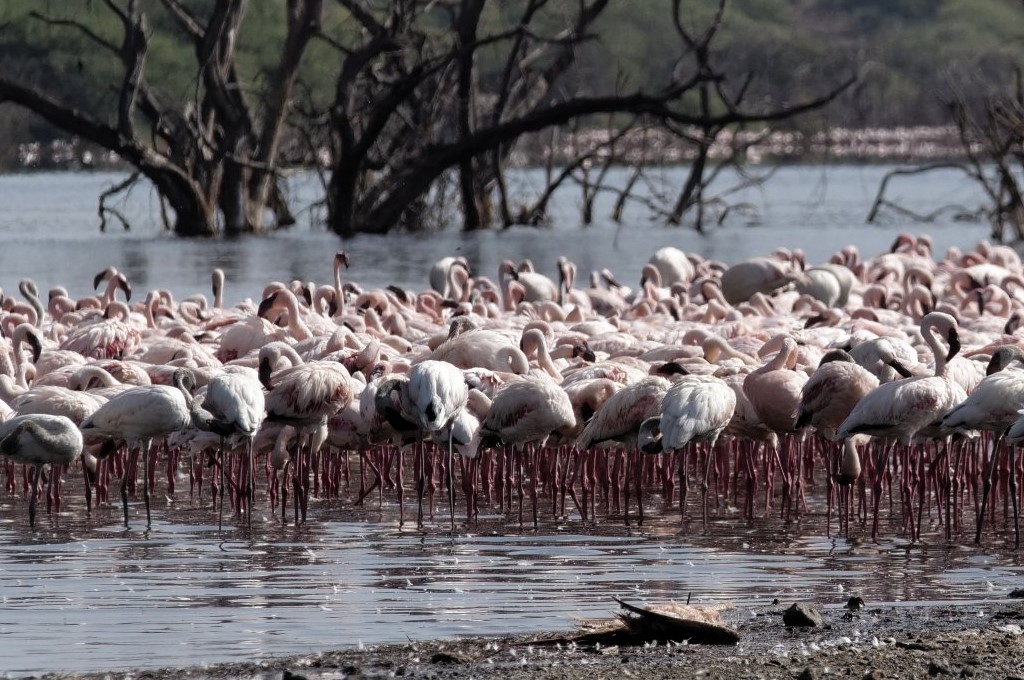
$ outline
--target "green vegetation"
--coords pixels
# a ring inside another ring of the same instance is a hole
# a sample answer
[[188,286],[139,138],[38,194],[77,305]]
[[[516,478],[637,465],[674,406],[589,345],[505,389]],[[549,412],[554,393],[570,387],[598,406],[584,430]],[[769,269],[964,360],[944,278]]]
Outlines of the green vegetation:
[[[946,101],[954,90],[971,97],[1006,87],[1011,69],[1020,62],[1024,40],[1024,7],[1016,0],[733,0],[714,49],[735,79],[753,72],[752,95],[758,99],[782,103],[812,96],[856,65],[872,64],[866,78],[836,104],[799,122],[802,127],[846,126],[853,127],[948,124]],[[8,0],[0,6],[0,60],[9,76],[49,85],[62,101],[83,109],[115,111],[121,66],[73,27],[46,24],[28,14],[84,19],[102,36],[117,40],[120,33],[114,17],[99,3],[54,3],[35,0]],[[616,0],[597,24],[597,37],[582,50],[573,76],[595,94],[638,87],[654,90],[666,69],[649,66],[674,62],[680,55],[668,11],[670,0]],[[177,25],[156,0],[142,0],[152,34],[147,73],[160,79],[159,91],[189,98],[196,87],[193,56]],[[277,2],[253,2],[239,39],[243,82],[259,81],[273,64],[285,32]],[[45,142],[65,136],[19,107],[0,107],[0,166],[14,166],[19,143],[34,141]],[[317,111],[331,100],[338,59],[332,48],[317,42],[306,55],[298,97],[307,98]],[[693,0],[687,6],[689,25],[702,26],[710,17],[715,4]],[[499,26],[517,15],[518,2],[507,2],[485,19],[483,26]],[[335,32],[347,17],[339,5],[328,5],[324,32]],[[191,0],[184,3],[202,17],[211,0]],[[497,69],[481,63],[481,74],[498,77]]]

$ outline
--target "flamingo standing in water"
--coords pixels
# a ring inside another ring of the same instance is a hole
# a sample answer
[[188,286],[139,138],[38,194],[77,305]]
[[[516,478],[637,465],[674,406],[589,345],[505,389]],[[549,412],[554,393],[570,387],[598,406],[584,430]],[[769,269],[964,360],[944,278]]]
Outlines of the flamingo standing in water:
[[[216,420],[221,431],[231,431],[228,436],[239,436],[245,440],[247,457],[246,479],[244,489],[250,529],[252,522],[252,506],[254,487],[254,466],[253,441],[263,421],[265,413],[265,397],[257,372],[251,368],[239,367],[227,367],[224,373],[215,376],[208,384],[203,406]],[[218,515],[218,527],[220,530],[224,491],[224,453],[225,435],[221,435],[219,457],[221,480],[221,492]]]
[[[819,434],[830,442],[837,441],[836,431],[860,400],[879,384],[878,378],[867,369],[856,363],[850,354],[841,350],[832,350],[824,355],[815,371],[803,386],[797,429],[811,424]],[[847,445],[839,444],[840,454],[837,461],[839,472],[830,478],[828,516],[831,517],[831,479],[840,483],[840,523],[843,516],[842,503],[850,486],[860,475],[859,459],[854,440],[849,439]]]
[[152,440],[192,426],[222,434],[213,417],[192,398],[191,391],[195,385],[195,377],[189,369],[180,368],[175,370],[172,379],[173,385],[149,385],[132,387],[113,396],[82,422],[80,429],[85,436],[124,440],[128,443],[131,453],[121,487],[121,494],[125,526],[128,527],[128,508],[127,493],[128,475],[133,471],[140,453],[143,459],[144,475],[144,495],[147,518],[147,526],[151,526],[150,497],[150,449]]
[[[410,370],[405,388],[408,402],[421,434],[419,449],[418,499],[419,503],[418,526],[422,526],[422,503],[425,484],[422,432],[433,434],[450,427],[455,418],[466,406],[468,398],[468,387],[461,370],[444,361],[427,360],[414,365]],[[454,527],[453,439],[450,430],[447,463],[447,479],[452,532]]]
[[[576,424],[572,403],[564,390],[547,377],[532,376],[507,383],[495,394],[480,429],[481,448],[499,444],[512,448],[513,455],[518,455],[519,465],[519,520],[522,525],[523,501],[523,459],[525,446],[542,447],[550,436],[556,433],[563,435],[569,432]],[[536,502],[536,471],[531,479],[531,496],[533,503],[534,526],[538,525]],[[510,483],[501,487],[511,490]],[[504,476],[504,471],[500,470],[499,475]]]
[[42,414],[28,414],[14,417],[0,424],[0,453],[15,462],[33,466],[29,510],[30,527],[34,527],[39,479],[44,465],[68,465],[81,455],[83,448],[83,437],[77,426],[66,417]]
[[1024,362],[1024,350],[1014,344],[996,348],[986,370],[987,376],[964,401],[943,416],[942,424],[944,428],[964,430],[985,430],[995,434],[989,467],[983,481],[983,492],[980,510],[977,517],[976,542],[980,543],[988,498],[998,457],[998,447],[1005,433],[1009,444],[1010,472],[1010,487],[1014,510],[1015,528],[1015,544],[1019,545],[1019,523],[1017,517],[1016,474],[1014,443],[1021,437],[1006,432],[1019,419],[1019,411],[1024,408],[1024,370],[1009,365],[1015,362]]
[[[729,424],[735,412],[736,404],[736,394],[726,382],[712,375],[686,375],[679,378],[667,391],[662,402],[661,415],[644,421],[641,425],[638,437],[638,447],[645,453],[658,453],[663,450],[674,451],[681,449],[691,442],[707,442],[709,451],[702,487],[704,495],[704,517],[706,522],[708,479],[714,458],[713,449],[721,433]],[[684,459],[680,458],[681,509],[685,511],[686,480]]]
[[[648,376],[619,390],[604,402],[584,428],[577,441],[580,452],[586,451],[596,444],[611,440],[621,443],[626,448],[627,464],[631,455],[637,451],[639,428],[644,421],[661,413],[663,399],[671,384],[669,380],[661,376]],[[642,522],[644,515],[641,488],[643,460],[637,452],[633,476],[638,498],[638,516]],[[628,495],[629,481],[628,474],[625,486]],[[628,499],[627,495],[627,514],[628,518]]]
[[[960,385],[946,376],[947,363],[956,355],[960,347],[957,321],[951,316],[941,312],[931,312],[923,317],[920,324],[921,334],[934,355],[934,376],[917,376],[881,384],[861,399],[837,430],[837,436],[844,439],[858,433],[892,440],[892,444],[884,447],[875,467],[873,485],[873,518],[872,537],[877,537],[878,518],[882,481],[892,447],[899,443],[909,452],[915,436],[923,429],[940,420],[951,409],[967,399],[966,393]],[[935,333],[936,328],[943,332],[949,344],[949,350],[944,352]]]
[[[296,524],[301,518],[304,522],[308,503],[308,471],[304,464],[302,454],[302,435],[308,435],[311,456],[313,452],[313,434],[325,427],[328,418],[348,406],[354,397],[356,390],[350,375],[343,365],[337,361],[316,360],[283,369],[271,377],[265,353],[261,351],[260,375],[267,377],[270,388],[265,398],[267,420],[280,422],[294,426],[300,431],[293,454],[286,465],[293,465],[294,509]],[[282,502],[282,514],[287,509]]]
[[[796,341],[785,335],[781,340],[782,347],[771,360],[745,377],[743,383],[743,391],[757,415],[767,428],[783,435],[784,462],[779,455],[777,446],[775,452],[776,459],[782,470],[783,484],[783,495],[782,502],[783,512],[788,512],[791,482],[789,460],[793,442],[789,435],[797,429],[803,385],[809,378],[803,371],[796,370],[798,347]],[[766,510],[772,485],[769,479],[767,483],[769,491],[766,500]],[[801,484],[802,475],[797,472],[797,484]],[[773,338],[772,343],[780,342]]]

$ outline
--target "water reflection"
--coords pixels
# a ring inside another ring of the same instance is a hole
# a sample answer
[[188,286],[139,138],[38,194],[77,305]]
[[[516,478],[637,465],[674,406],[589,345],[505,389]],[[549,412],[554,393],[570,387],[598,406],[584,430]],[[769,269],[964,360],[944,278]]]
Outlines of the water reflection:
[[[98,232],[95,215],[96,195],[123,177],[113,173],[65,174],[46,173],[0,177],[0,200],[6,208],[0,219],[0,233],[6,237],[1,287],[13,289],[21,278],[34,277],[42,290],[64,284],[74,296],[89,293],[93,274],[111,263],[126,271],[138,288],[166,287],[179,296],[208,291],[211,268],[223,267],[227,275],[226,299],[231,303],[257,295],[268,281],[293,279],[330,281],[332,254],[341,246],[350,251],[352,267],[345,275],[365,286],[425,287],[429,265],[441,256],[464,253],[479,273],[493,277],[502,258],[532,258],[540,271],[554,276],[556,256],[565,255],[576,261],[582,274],[605,267],[613,269],[626,285],[634,285],[644,262],[656,248],[669,244],[728,262],[767,253],[779,246],[805,249],[809,263],[822,261],[846,244],[856,244],[866,255],[887,251],[895,233],[908,225],[865,226],[865,213],[888,166],[793,166],[779,169],[767,184],[733,196],[756,207],[759,216],[754,227],[735,221],[702,235],[685,228],[667,228],[651,220],[640,207],[626,213],[621,225],[606,219],[615,196],[603,196],[595,212],[598,221],[589,228],[580,227],[577,195],[569,188],[558,194],[551,206],[550,228],[520,228],[464,234],[454,230],[428,235],[365,236],[344,243],[320,227],[306,223],[268,237],[181,241],[163,231],[153,194],[139,187],[120,208],[133,222],[133,231]],[[936,203],[977,204],[985,200],[974,186],[952,172],[930,174],[927,180],[900,184],[901,200],[909,207],[925,212]],[[984,225],[973,227],[947,220],[927,224],[939,256],[951,245],[969,249],[987,234]],[[299,176],[292,179],[297,211],[313,203],[319,196],[315,177]],[[524,185],[538,185],[535,173],[523,171]],[[676,167],[660,170],[669,179],[682,172]]]
[[[805,518],[801,532],[780,533],[730,520],[711,533],[681,531],[676,516],[655,517],[643,533],[609,520],[590,532],[569,524],[564,531],[495,533],[489,530],[450,537],[429,532],[398,531],[389,518],[379,524],[349,517],[317,517],[302,529],[260,524],[251,538],[232,528],[220,537],[202,510],[162,509],[149,535],[81,518],[81,503],[73,499],[60,529],[29,533],[15,523],[0,533],[0,587],[5,603],[0,615],[0,644],[25,651],[16,659],[0,656],[0,670],[14,672],[163,666],[232,660],[365,643],[432,637],[545,630],[572,626],[571,616],[603,616],[612,610],[611,595],[659,601],[672,599],[753,607],[777,598],[803,598],[837,606],[853,593],[873,602],[983,601],[1005,595],[1020,577],[1020,567],[1009,555],[935,543],[916,547],[894,539],[877,545],[825,538],[819,517]],[[53,647],[53,629],[59,628],[63,644]]]

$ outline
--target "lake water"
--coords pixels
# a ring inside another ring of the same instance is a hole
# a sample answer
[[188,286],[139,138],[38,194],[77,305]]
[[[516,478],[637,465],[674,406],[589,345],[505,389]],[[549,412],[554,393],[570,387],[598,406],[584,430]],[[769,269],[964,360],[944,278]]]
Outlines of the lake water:
[[[528,531],[492,518],[449,537],[443,516],[422,532],[398,527],[393,507],[357,509],[345,504],[314,503],[309,523],[298,529],[260,517],[251,536],[228,523],[218,534],[210,508],[183,499],[155,501],[153,530],[122,529],[119,507],[101,507],[86,519],[72,483],[65,512],[53,518],[41,512],[37,531],[28,530],[25,503],[21,498],[0,497],[0,672],[9,674],[202,664],[419,638],[549,630],[571,628],[573,616],[607,616],[613,609],[612,594],[639,601],[733,602],[740,611],[778,597],[839,607],[853,593],[871,602],[912,606],[950,601],[989,610],[1021,581],[1021,565],[1007,545],[1006,523],[999,523],[984,547],[974,547],[966,535],[950,544],[927,528],[922,543],[910,546],[893,527],[879,544],[826,537],[820,512],[789,526],[774,517],[746,522],[727,514],[704,530],[698,523],[681,524],[674,512],[654,513],[642,530],[605,517],[596,528],[574,519]],[[111,263],[126,272],[138,291],[165,286],[180,295],[209,290],[209,271],[218,265],[228,272],[228,302],[255,296],[270,279],[329,280],[333,252],[344,247],[351,255],[349,278],[371,287],[391,283],[422,289],[430,263],[448,253],[463,252],[480,271],[494,275],[501,259],[530,257],[548,274],[561,253],[575,260],[583,272],[606,266],[631,283],[652,250],[668,243],[728,262],[786,247],[803,247],[810,263],[821,261],[846,244],[856,244],[866,256],[886,250],[898,230],[921,230],[905,223],[863,224],[884,166],[784,167],[763,187],[735,197],[757,208],[757,224],[733,221],[704,235],[657,225],[635,212],[622,227],[606,222],[581,229],[574,191],[560,196],[550,228],[464,234],[452,232],[424,236],[361,237],[345,243],[310,222],[261,239],[182,241],[160,231],[153,196],[138,188],[122,209],[134,219],[133,231],[97,231],[95,196],[120,177],[101,174],[43,174],[0,177],[0,233],[4,233],[0,286],[13,291],[21,277],[33,277],[42,289],[62,283],[75,294],[87,293],[93,274]],[[975,208],[982,200],[978,190],[954,174],[939,174],[893,187],[909,207],[924,211],[946,202]],[[950,245],[969,248],[987,235],[987,226],[947,221],[926,225],[940,255]],[[294,186],[299,207],[316,199],[316,185],[300,178]],[[536,187],[537,177],[524,172],[520,182]]]
[[[780,168],[764,185],[727,196],[729,201],[750,205],[757,213],[754,221],[738,216],[702,235],[691,229],[666,227],[637,205],[628,211],[621,226],[608,220],[612,195],[597,201],[594,227],[580,227],[578,190],[563,188],[552,205],[550,228],[524,228],[463,234],[456,229],[428,235],[364,236],[344,242],[312,220],[312,211],[304,210],[322,195],[312,176],[297,177],[292,183],[295,208],[301,212],[298,226],[268,236],[231,240],[179,240],[161,229],[155,195],[138,186],[118,208],[132,220],[133,230],[125,233],[116,223],[100,234],[96,212],[98,194],[124,177],[116,174],[35,174],[0,176],[0,233],[4,238],[0,287],[13,291],[21,278],[33,277],[42,290],[59,283],[77,295],[88,293],[94,274],[112,263],[126,273],[138,290],[164,286],[179,295],[208,291],[210,270],[221,266],[227,274],[226,300],[232,302],[257,295],[270,280],[330,281],[333,254],[341,247],[349,251],[351,266],[345,276],[370,288],[392,284],[419,289],[427,286],[427,270],[438,258],[458,252],[467,256],[478,272],[495,277],[501,259],[532,258],[539,271],[555,276],[555,259],[562,254],[577,262],[581,276],[607,266],[626,284],[634,286],[642,266],[653,251],[666,244],[726,262],[769,253],[774,247],[803,248],[810,264],[823,261],[845,244],[857,245],[865,256],[887,250],[897,232],[907,230],[930,233],[939,258],[951,244],[967,249],[989,235],[986,224],[954,222],[951,218],[920,226],[894,220],[882,225],[865,225],[865,218],[887,166],[796,166]],[[951,203],[973,210],[984,202],[978,187],[952,171],[893,181],[891,196],[922,213]],[[513,184],[526,194],[543,187],[539,172],[522,172]],[[680,181],[679,169],[665,169],[662,179]]]

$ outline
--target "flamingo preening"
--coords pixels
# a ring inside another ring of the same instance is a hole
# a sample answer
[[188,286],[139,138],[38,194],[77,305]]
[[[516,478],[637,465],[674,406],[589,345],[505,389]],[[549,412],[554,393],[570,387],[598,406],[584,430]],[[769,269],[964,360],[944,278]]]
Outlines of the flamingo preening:
[[[29,522],[31,527],[35,526],[36,506],[40,476],[45,465],[57,467],[70,464],[79,458],[83,449],[83,437],[75,423],[63,416],[40,414],[28,414],[14,417],[0,424],[0,454],[17,463],[32,466],[29,512]],[[53,475],[59,475],[59,471],[55,470]]]
[[[721,379],[711,375],[687,375],[678,379],[666,392],[662,402],[661,415],[647,419],[641,425],[638,435],[638,446],[645,454],[682,450],[691,442],[707,442],[708,456],[702,484],[704,499],[704,520],[707,520],[707,495],[709,474],[714,461],[714,447],[719,437],[732,420],[736,406],[736,393]],[[681,456],[679,461],[681,491],[680,502],[681,511],[685,512],[687,482],[685,456]]]

